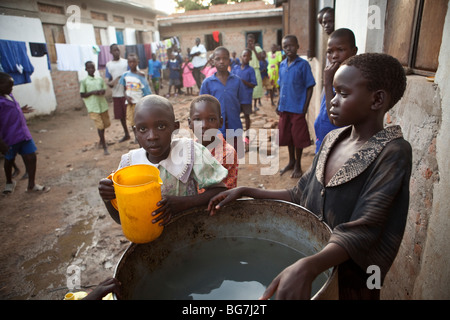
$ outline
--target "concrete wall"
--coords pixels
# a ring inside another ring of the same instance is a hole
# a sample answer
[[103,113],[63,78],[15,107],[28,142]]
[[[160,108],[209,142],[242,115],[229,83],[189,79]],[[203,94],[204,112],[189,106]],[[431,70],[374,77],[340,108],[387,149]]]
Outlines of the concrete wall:
[[13,90],[13,94],[21,106],[28,105],[34,108],[36,111],[26,117],[33,115],[48,114],[54,111],[56,107],[56,100],[50,71],[48,70],[47,55],[40,57],[32,57],[29,48],[28,42],[37,42],[46,43],[42,26],[40,19],[14,16],[0,15],[0,39],[7,40],[22,41],[26,42],[28,56],[34,68],[34,72],[31,76],[31,83],[23,84],[14,86]]
[[[423,247],[423,251],[421,263],[421,269],[414,285],[414,294],[413,298],[422,299],[450,299],[450,269],[448,263],[450,260],[450,244],[448,241],[448,230],[450,230],[450,203],[448,199],[448,195],[450,188],[450,148],[449,144],[450,130],[450,83],[448,79],[450,72],[450,5],[447,12],[439,59],[439,68],[437,72],[435,82],[437,86],[435,100],[440,102],[440,116],[437,123],[434,126],[437,132],[435,149],[436,157],[436,170],[431,173],[433,180],[433,185],[431,189],[427,190],[427,194],[432,195],[431,213],[428,222],[427,240]],[[433,151],[434,146],[433,144],[429,147]]]

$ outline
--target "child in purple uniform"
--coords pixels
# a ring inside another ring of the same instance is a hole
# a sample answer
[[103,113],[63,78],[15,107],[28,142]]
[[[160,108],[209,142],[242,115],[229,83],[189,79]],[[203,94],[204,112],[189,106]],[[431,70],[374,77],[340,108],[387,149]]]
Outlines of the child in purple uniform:
[[28,175],[28,184],[27,191],[32,192],[48,192],[51,188],[35,184],[36,165],[37,161],[36,152],[37,149],[26,123],[24,113],[28,113],[33,111],[32,107],[24,106],[22,109],[19,104],[15,99],[11,93],[13,88],[14,82],[13,78],[7,73],[0,72],[0,152],[5,155],[4,167],[6,178],[6,185],[3,194],[11,194],[15,188],[16,182],[12,180],[12,170],[16,155],[21,153]]

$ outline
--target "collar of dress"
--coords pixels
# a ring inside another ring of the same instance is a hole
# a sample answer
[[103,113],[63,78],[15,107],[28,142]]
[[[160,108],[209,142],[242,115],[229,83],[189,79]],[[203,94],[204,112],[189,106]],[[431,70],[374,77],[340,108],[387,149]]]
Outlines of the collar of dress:
[[[393,140],[404,137],[403,136],[400,126],[389,126],[380,131],[372,137],[351,157],[345,163],[336,173],[327,184],[326,187],[334,187],[345,183],[356,177],[369,167],[375,160],[387,144]],[[326,162],[334,145],[338,141],[341,136],[351,130],[351,126],[331,131],[326,139],[324,140],[317,164],[316,175],[317,180],[323,185],[325,180],[325,168]]]

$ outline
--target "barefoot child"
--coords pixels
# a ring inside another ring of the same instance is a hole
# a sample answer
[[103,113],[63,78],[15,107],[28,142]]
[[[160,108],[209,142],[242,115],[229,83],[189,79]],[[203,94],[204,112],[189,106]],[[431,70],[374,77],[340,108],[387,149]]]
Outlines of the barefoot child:
[[94,75],[95,71],[95,64],[91,61],[85,62],[85,69],[89,75],[80,82],[80,94],[84,102],[90,117],[94,122],[97,129],[100,140],[99,143],[99,147],[102,147],[105,155],[109,155],[105,138],[105,131],[111,124],[108,111],[109,108],[105,96],[106,85],[103,79]]
[[32,112],[33,108],[27,106],[21,107],[12,94],[12,90],[14,85],[14,79],[8,74],[0,71],[0,152],[5,155],[4,168],[6,179],[6,185],[3,194],[9,194],[13,192],[16,185],[16,181],[12,180],[12,170],[17,153],[21,155],[25,165],[28,176],[28,184],[27,191],[40,193],[49,191],[50,187],[39,185],[35,183],[35,179],[37,160],[36,151],[37,149],[27,125],[24,113]]
[[[211,197],[227,189],[222,181],[228,174],[227,170],[214,159],[208,149],[190,139],[185,138],[177,139],[172,139],[173,132],[179,128],[179,122],[175,121],[175,117],[172,104],[165,98],[155,95],[151,95],[141,99],[136,106],[135,115],[135,124],[133,128],[141,148],[133,150],[122,156],[118,169],[131,165],[144,164],[156,166],[160,171],[160,176],[163,182],[161,191],[162,199],[158,204],[159,208],[154,212],[153,216],[163,213],[151,222],[156,223],[162,219],[161,225],[168,224],[173,215],[190,208],[206,205]],[[121,223],[118,212],[112,205],[110,201],[115,198],[114,186],[110,179],[102,179],[99,183],[99,191],[109,213],[116,222]],[[204,193],[198,195],[198,188],[205,189]],[[191,155],[194,157],[192,162]]]
[[299,181],[296,187],[289,190],[271,191],[253,188],[242,187],[226,191],[211,199],[208,209],[213,214],[227,203],[243,196],[261,199],[277,199],[293,202],[305,207],[329,225],[333,232],[327,245],[318,253],[299,260],[281,272],[268,287],[262,298],[267,299],[275,294],[277,299],[310,299],[311,283],[321,272],[338,265],[340,299],[379,299],[380,289],[368,289],[366,284],[369,276],[366,272],[368,266],[374,265],[380,268],[381,285],[397,254],[404,233],[409,203],[409,186],[412,164],[412,150],[410,144],[403,138],[400,126],[384,127],[384,116],[403,96],[406,86],[406,77],[402,66],[395,58],[384,54],[368,53],[352,57],[343,63],[336,73],[333,84],[337,94],[331,101],[330,118],[335,125],[342,127],[331,132],[326,136],[319,152],[314,158],[311,168]]
[[237,154],[234,148],[226,142],[219,130],[222,126],[223,122],[221,115],[221,107],[219,101],[214,97],[210,95],[200,95],[191,102],[190,108],[189,127],[194,133],[199,142],[205,146],[222,166],[228,170],[228,175],[223,181],[226,187],[230,189],[237,187],[238,165]]
[[297,37],[294,35],[286,35],[282,41],[282,46],[287,58],[281,62],[279,72],[280,97],[278,103],[277,112],[280,116],[279,123],[279,146],[288,146],[289,156],[289,164],[279,172],[282,176],[286,171],[294,169],[291,178],[300,178],[302,175],[301,162],[302,152],[304,148],[310,146],[310,137],[307,124],[305,117],[307,113],[315,84],[316,84],[308,62],[298,56],[297,52],[299,48]]

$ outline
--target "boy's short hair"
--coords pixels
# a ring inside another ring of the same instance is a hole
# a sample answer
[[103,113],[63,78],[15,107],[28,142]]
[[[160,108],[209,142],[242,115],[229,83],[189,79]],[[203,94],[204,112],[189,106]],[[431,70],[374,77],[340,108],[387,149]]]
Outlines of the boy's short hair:
[[215,48],[213,54],[214,54],[219,51],[225,51],[228,55],[229,56],[230,56],[230,52],[229,51],[226,47],[222,46],[218,46],[220,47]]
[[174,111],[173,106],[169,100],[161,96],[153,94],[145,96],[144,97],[140,99],[136,105],[136,109],[135,112],[139,109],[144,105],[154,105],[161,106],[167,109],[171,114],[171,117],[173,114],[173,121],[175,121],[175,115]]
[[387,110],[392,108],[402,97],[406,89],[407,78],[403,67],[397,59],[387,54],[375,53],[365,53],[351,57],[343,62],[342,65],[352,66],[358,69],[364,78],[368,80],[367,89],[371,91],[384,90],[391,95],[391,103]]
[[347,28],[341,28],[336,30],[331,34],[329,39],[342,38],[344,38],[349,41],[348,42],[352,49],[356,47],[356,43],[355,36],[352,30],[351,30]]
[[118,46],[118,44],[114,43],[110,45],[110,51],[114,46]]
[[220,118],[221,116],[221,106],[219,100],[213,96],[208,94],[203,94],[198,96],[191,102],[190,107],[190,114],[192,114],[194,108],[196,103],[204,101],[210,103],[216,107],[216,111]]
[[283,41],[287,39],[291,39],[295,41],[298,46],[299,44],[298,39],[295,35],[291,34],[287,34],[289,35],[285,35],[282,40]]
[[241,54],[245,52],[246,51],[250,53],[251,56],[252,52],[249,48],[244,48],[246,49],[243,49]]
[[137,58],[135,59],[139,61],[139,58],[137,54],[133,53],[129,53],[127,56],[127,59],[131,57]]
[[95,65],[93,61],[86,61],[85,64],[85,69],[88,65],[89,64],[93,64],[95,67]]

